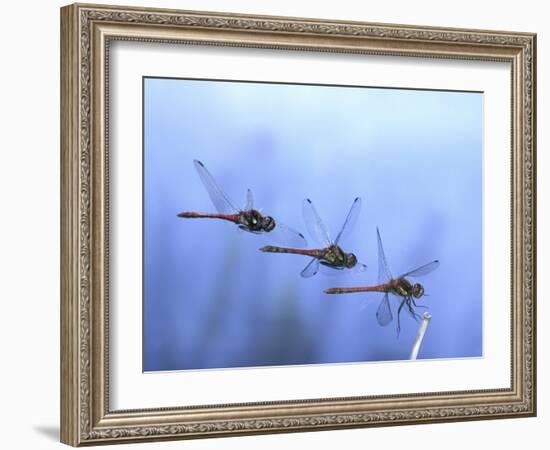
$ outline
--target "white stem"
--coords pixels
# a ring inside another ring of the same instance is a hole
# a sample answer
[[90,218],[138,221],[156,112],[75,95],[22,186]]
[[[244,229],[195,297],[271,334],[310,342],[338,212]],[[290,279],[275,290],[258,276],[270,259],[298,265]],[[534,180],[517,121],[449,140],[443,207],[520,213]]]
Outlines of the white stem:
[[432,316],[428,312],[424,312],[423,319],[419,327],[415,342],[411,351],[410,360],[416,360],[423,340],[425,334]]

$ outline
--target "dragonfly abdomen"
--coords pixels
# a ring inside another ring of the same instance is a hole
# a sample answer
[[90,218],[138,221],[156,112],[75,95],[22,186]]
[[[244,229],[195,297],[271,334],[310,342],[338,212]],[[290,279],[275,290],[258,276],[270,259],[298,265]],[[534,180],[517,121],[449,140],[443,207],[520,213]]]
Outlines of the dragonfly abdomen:
[[334,288],[330,288],[323,291],[328,294],[341,294],[350,293],[373,292],[389,292],[391,288],[386,284],[381,285],[361,287]]
[[185,218],[203,218],[220,219],[230,221],[238,224],[240,218],[239,214],[212,214],[208,213],[190,212],[183,212],[178,214],[178,217]]
[[320,258],[322,251],[317,249],[299,249],[280,247],[272,246],[268,245],[261,248],[260,249],[261,252],[277,253],[296,254],[314,257],[315,258]]

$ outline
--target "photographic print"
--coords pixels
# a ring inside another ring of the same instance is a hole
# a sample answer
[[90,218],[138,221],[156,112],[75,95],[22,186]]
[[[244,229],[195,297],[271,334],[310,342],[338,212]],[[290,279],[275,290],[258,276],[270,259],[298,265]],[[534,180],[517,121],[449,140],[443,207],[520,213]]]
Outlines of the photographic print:
[[376,87],[143,77],[143,368],[144,372],[300,365],[379,362],[413,359],[466,358],[483,357],[482,232],[483,93]]
[[495,419],[536,416],[536,33],[466,29],[194,11],[74,4],[61,8],[61,212],[60,441],[74,446]]

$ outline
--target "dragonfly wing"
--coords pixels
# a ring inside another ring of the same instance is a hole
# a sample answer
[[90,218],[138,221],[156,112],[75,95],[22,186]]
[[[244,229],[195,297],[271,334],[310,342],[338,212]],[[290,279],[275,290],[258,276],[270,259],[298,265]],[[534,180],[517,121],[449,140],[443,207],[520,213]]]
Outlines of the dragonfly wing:
[[302,271],[301,274],[302,277],[307,278],[314,276],[318,271],[319,269],[319,261],[315,258],[314,257]]
[[279,245],[282,245],[294,248],[307,248],[307,242],[303,234],[283,224],[276,220],[275,228],[270,231],[265,233],[268,240],[273,242]]
[[434,270],[439,267],[440,264],[438,260],[433,261],[407,273],[403,274],[400,278],[405,277],[416,277],[423,276],[427,274],[432,272]]
[[225,193],[219,186],[206,168],[203,163],[197,160],[194,160],[195,167],[208,194],[218,213],[223,214],[229,214],[238,212],[238,209],[234,206]]
[[251,189],[248,189],[247,192],[246,196],[245,211],[249,211],[249,210],[253,209],[253,203],[254,205],[253,196]]
[[377,228],[378,255],[378,262],[379,266],[378,275],[378,284],[383,284],[387,282],[392,279],[391,273],[389,270],[384,252],[381,238],[378,227]]
[[364,272],[367,268],[365,264],[357,263],[354,267],[350,269],[343,267],[335,267],[321,263],[320,265],[319,272],[325,275],[337,275],[346,276],[351,274],[360,273]]
[[360,214],[362,202],[360,197],[356,197],[353,203],[342,227],[335,240],[335,244],[338,244],[341,239],[346,236],[350,234],[354,227]]
[[367,307],[368,303],[369,304],[367,301],[363,301],[359,309],[359,311],[364,311]]
[[385,326],[392,321],[393,317],[390,306],[388,293],[385,293],[383,298],[377,310],[376,315],[377,321],[381,326]]
[[323,274],[328,276],[343,275],[350,272],[341,267],[335,267],[328,265],[320,263],[319,266],[319,272]]
[[331,245],[331,240],[327,229],[317,212],[311,200],[306,198],[303,203],[303,213],[305,224],[309,234],[316,242],[318,244],[324,247],[327,247]]

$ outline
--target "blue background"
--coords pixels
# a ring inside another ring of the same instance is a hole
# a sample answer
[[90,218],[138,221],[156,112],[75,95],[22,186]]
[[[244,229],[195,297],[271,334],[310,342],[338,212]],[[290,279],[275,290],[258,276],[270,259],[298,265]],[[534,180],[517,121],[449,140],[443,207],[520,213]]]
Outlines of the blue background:
[[[386,327],[378,326],[375,315],[382,294],[324,295],[326,287],[371,285],[377,282],[376,226],[380,227],[387,260],[394,277],[435,259],[442,261],[439,269],[420,279],[430,297],[421,298],[433,317],[418,358],[474,357],[482,355],[482,93],[270,84],[145,78],[144,83],[144,317],[143,366],[145,371],[389,360],[407,359],[419,325],[403,311],[401,317],[401,335],[396,338],[396,299],[391,299],[395,321]],[[315,247],[303,224],[301,209],[303,198],[310,197],[335,238],[355,196],[363,198],[363,208],[355,229],[341,247],[353,252],[368,266],[367,273],[331,276],[320,274],[306,280],[298,275],[309,260],[307,256],[262,254],[257,249],[267,243],[263,237],[242,232],[230,223],[217,220],[192,220],[175,217],[181,211],[215,212],[191,160],[200,159],[238,207],[244,206],[246,188],[254,190],[255,206],[305,234],[311,248]]]

